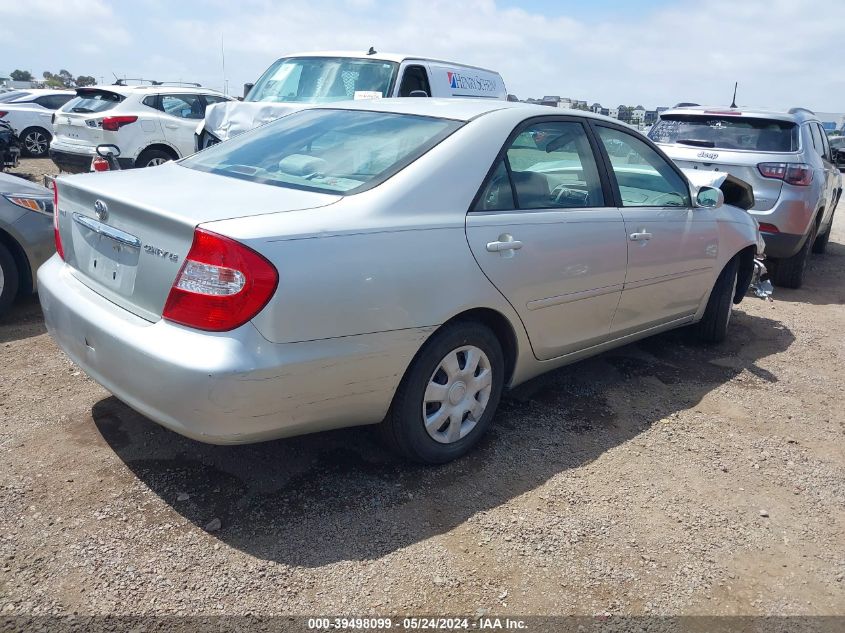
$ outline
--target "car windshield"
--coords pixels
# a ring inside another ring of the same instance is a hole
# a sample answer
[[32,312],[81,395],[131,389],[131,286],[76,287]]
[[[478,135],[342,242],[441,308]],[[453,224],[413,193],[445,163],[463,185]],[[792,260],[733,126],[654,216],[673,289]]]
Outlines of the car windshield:
[[798,150],[798,128],[794,123],[787,121],[729,115],[721,116],[704,113],[700,115],[667,115],[662,117],[649,132],[649,138],[658,143],[673,143],[695,147],[766,152],[792,152]]
[[201,152],[180,162],[185,167],[230,177],[277,186],[333,193],[354,193],[376,186],[408,165],[460,127],[461,123],[453,120],[402,114],[352,110],[313,109],[294,113]]
[[79,91],[77,97],[69,101],[62,109],[65,113],[69,111],[79,113],[96,113],[105,111],[112,108],[125,98],[117,93],[103,90],[87,90],[85,91]]
[[245,101],[258,102],[296,102],[321,103],[361,98],[388,97],[399,64],[391,62],[350,58],[318,58],[294,58],[280,59],[265,72],[247,96]]

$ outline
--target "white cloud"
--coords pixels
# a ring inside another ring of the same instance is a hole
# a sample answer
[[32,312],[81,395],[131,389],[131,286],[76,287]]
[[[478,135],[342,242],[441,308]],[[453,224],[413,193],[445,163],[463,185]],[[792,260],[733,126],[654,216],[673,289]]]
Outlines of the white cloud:
[[[800,104],[826,111],[845,109],[845,83],[836,56],[841,48],[840,24],[845,20],[845,2],[834,0],[799,2],[792,0],[682,0],[665,8],[618,16],[611,11],[585,21],[566,16],[545,16],[518,8],[505,8],[492,0],[449,1],[445,0],[293,0],[283,3],[255,0],[234,3],[221,0],[193,4],[180,3],[180,14],[172,16],[172,4],[156,0],[132,3],[132,15],[124,4],[109,5],[99,0],[38,1],[25,3],[28,8],[41,3],[46,13],[48,37],[31,43],[18,36],[14,60],[37,58],[45,68],[72,67],[87,74],[110,75],[110,71],[166,79],[181,77],[220,86],[220,34],[224,34],[227,72],[232,87],[255,79],[274,59],[289,52],[325,49],[386,50],[430,55],[495,68],[502,73],[510,90],[521,97],[557,94],[615,105],[640,103],[651,107],[683,101],[726,103],[736,80],[740,82],[738,102],[783,107]],[[102,47],[100,56],[74,50],[74,41]],[[10,9],[4,2],[0,14],[20,16],[24,2]],[[56,25],[65,24],[57,37]]]

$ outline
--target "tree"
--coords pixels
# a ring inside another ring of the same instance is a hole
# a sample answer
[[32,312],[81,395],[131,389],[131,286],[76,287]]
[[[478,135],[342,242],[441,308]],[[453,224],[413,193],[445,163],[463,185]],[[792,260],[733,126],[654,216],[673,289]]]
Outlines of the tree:
[[81,75],[76,78],[75,83],[76,87],[80,87],[91,86],[95,85],[97,83],[95,78],[92,76]]
[[29,71],[15,69],[11,74],[11,79],[15,81],[32,81],[33,77]]

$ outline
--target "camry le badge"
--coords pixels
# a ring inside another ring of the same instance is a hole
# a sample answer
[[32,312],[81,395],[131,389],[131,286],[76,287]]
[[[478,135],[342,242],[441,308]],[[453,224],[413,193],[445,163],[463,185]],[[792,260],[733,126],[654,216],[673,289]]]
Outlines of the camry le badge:
[[105,202],[99,199],[94,202],[94,209],[96,214],[98,218],[101,222],[105,222],[108,217],[108,208]]

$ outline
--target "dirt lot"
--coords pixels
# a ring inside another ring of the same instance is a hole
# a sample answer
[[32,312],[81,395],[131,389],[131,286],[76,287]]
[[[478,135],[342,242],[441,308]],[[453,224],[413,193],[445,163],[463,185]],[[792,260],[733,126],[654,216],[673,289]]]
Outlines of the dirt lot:
[[[739,307],[726,344],[711,348],[690,344],[681,332],[655,337],[544,376],[505,399],[493,432],[470,457],[438,469],[410,466],[387,455],[367,429],[348,430],[245,447],[214,447],[193,442],[156,426],[118,401],[74,367],[47,336],[36,300],[21,301],[0,327],[0,614],[478,614],[480,609],[499,614],[845,614],[845,417],[843,413],[845,302],[845,211],[840,210],[827,257],[814,257],[804,289],[776,291],[774,303],[750,298]],[[36,171],[29,160],[19,171]]]

